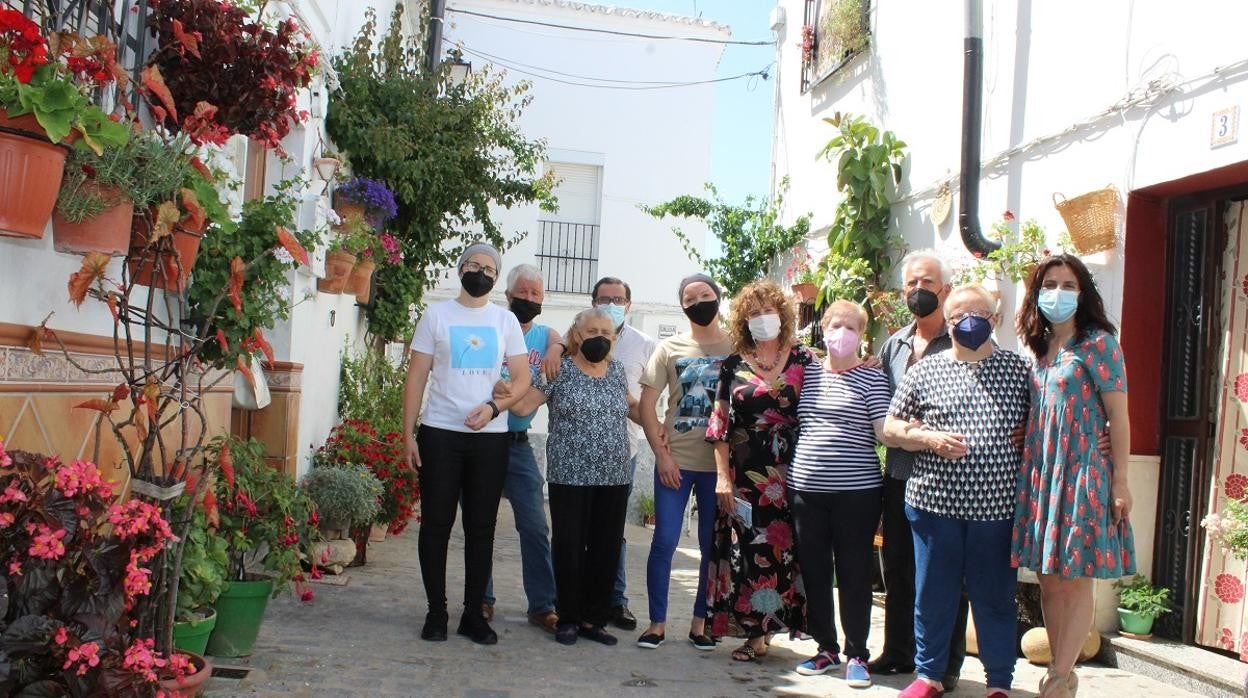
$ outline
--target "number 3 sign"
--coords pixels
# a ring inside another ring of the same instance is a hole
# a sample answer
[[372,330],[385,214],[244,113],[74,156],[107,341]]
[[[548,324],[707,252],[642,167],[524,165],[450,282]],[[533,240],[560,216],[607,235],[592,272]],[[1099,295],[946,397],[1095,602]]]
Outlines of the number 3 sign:
[[1237,142],[1239,106],[1234,106],[1212,113],[1210,148],[1215,148]]

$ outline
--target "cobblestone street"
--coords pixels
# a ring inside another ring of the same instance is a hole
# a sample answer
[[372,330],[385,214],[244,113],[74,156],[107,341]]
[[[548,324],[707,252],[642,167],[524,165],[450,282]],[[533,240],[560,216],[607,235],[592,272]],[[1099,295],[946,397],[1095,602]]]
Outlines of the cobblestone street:
[[[452,633],[446,643],[425,643],[418,638],[425,607],[416,554],[416,529],[369,546],[367,567],[348,569],[346,586],[317,584],[315,603],[305,606],[287,596],[271,602],[246,679],[213,678],[209,684],[209,696],[461,696],[467,698],[636,695],[698,697],[792,695],[809,696],[896,695],[913,677],[878,677],[871,689],[849,689],[838,672],[816,677],[800,677],[792,668],[815,651],[814,641],[791,641],[777,637],[767,657],[754,664],[733,663],[728,653],[735,644],[730,638],[714,652],[697,652],[685,640],[696,580],[696,546],[691,538],[683,539],[674,564],[667,643],[658,650],[642,650],[633,644],[638,633],[615,631],[622,643],[613,649],[585,641],[565,648],[527,621],[520,579],[519,546],[506,501],[501,510],[495,561],[497,611],[494,626],[500,637],[498,645],[484,648]],[[1080,668],[1080,696],[1182,696],[1195,694],[1117,669],[1088,665]],[[628,564],[630,605],[643,626],[646,618],[645,563],[651,531],[630,524]],[[982,666],[970,656],[955,696],[983,696]],[[1019,660],[1014,696],[1032,696],[1043,670]],[[462,588],[462,540],[456,532],[449,562],[452,605]],[[871,644],[877,650],[882,638],[882,609],[875,608]],[[458,609],[451,608],[451,631],[456,627]]]

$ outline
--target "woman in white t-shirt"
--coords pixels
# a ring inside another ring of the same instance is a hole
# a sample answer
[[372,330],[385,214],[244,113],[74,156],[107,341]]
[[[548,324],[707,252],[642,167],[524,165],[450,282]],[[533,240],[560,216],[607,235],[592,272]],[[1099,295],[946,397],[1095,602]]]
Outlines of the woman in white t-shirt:
[[[490,399],[505,363],[512,377],[513,396],[524,396],[530,383],[527,348],[515,314],[487,299],[501,268],[501,254],[489,244],[478,243],[466,248],[457,265],[462,288],[458,298],[431,305],[419,320],[413,338],[404,394],[405,457],[420,472],[422,521],[418,541],[421,572],[429,609],[421,635],[424,640],[445,641],[447,634],[446,566],[449,538],[460,502],[464,511],[465,607],[457,632],[480,644],[495,644],[498,638],[480,612],[491,569],[495,523],[508,463],[507,409],[518,397]],[[419,432],[413,437],[419,417]]]

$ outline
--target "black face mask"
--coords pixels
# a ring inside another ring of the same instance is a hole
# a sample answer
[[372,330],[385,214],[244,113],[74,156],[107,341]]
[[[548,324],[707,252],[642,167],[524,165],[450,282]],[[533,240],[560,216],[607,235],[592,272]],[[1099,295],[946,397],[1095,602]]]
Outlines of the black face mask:
[[461,285],[470,296],[477,298],[487,295],[492,290],[495,280],[485,275],[483,271],[474,271],[464,272],[461,276]]
[[907,306],[914,316],[920,318],[924,318],[936,311],[939,305],[939,300],[937,294],[922,288],[916,288],[908,294],[906,298]]
[[588,339],[581,343],[580,350],[581,355],[588,361],[592,363],[598,363],[604,360],[608,355],[611,349],[611,341],[605,337],[600,336],[596,336]]
[[684,313],[690,320],[693,323],[700,326],[708,326],[715,320],[718,315],[719,305],[719,299],[702,301],[683,309]]
[[513,298],[510,303],[510,309],[514,313],[521,324],[526,324],[530,322],[542,312],[542,304],[525,299],[519,298]]

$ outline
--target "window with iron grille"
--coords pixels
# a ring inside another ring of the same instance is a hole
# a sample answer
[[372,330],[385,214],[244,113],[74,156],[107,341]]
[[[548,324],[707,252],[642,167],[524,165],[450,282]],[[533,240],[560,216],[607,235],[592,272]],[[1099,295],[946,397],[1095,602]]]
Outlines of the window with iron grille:
[[801,89],[804,93],[838,71],[856,56],[867,49],[870,38],[870,0],[806,0],[801,40],[802,52]]
[[589,294],[598,278],[598,266],[601,230],[599,223],[601,194],[601,166],[564,163],[547,163],[547,169],[554,172],[556,180],[554,192],[559,204],[558,211],[539,221],[541,238],[537,255],[538,265],[543,270],[547,291]]

